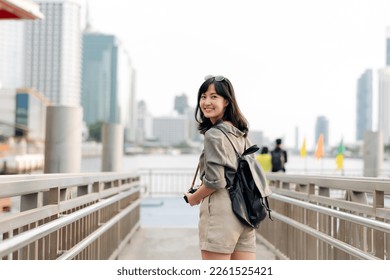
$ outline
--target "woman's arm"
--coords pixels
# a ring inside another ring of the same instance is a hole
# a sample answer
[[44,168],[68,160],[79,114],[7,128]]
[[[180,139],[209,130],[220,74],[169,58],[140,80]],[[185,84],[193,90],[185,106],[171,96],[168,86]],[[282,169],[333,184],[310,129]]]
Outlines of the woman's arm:
[[188,202],[191,206],[198,205],[202,200],[204,198],[216,191],[216,189],[210,188],[202,184],[199,188],[195,193],[191,194],[187,192],[183,195],[187,196]]

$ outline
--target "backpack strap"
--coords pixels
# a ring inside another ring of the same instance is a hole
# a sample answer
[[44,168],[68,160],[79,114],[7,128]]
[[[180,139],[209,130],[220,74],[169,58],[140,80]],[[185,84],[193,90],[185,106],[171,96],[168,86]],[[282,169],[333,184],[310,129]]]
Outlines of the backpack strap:
[[[255,152],[260,149],[259,148],[256,144],[254,145],[253,145],[247,149],[246,148],[246,140],[245,142],[245,146],[244,153],[241,155],[244,156]],[[269,205],[268,198],[267,196],[263,197],[261,196],[263,199],[263,205],[268,213],[268,215],[269,219],[273,221],[272,217],[271,216],[271,210]],[[228,137],[227,133],[220,128],[216,126],[216,128],[217,128],[223,132],[223,133],[227,138],[233,147],[234,150],[237,156],[240,157],[233,143],[229,137]]]
[[[241,156],[240,155],[237,151],[237,150],[234,145],[233,143],[227,134],[227,133],[217,126],[215,127],[220,130],[227,138],[231,144],[237,156]],[[244,151],[246,148],[246,141],[245,143],[245,147]]]
[[191,188],[193,188],[196,180],[197,175],[199,170],[199,165],[200,167],[199,163],[198,163],[194,176],[191,186]]
[[271,218],[271,214],[272,210],[271,210],[269,205],[268,198],[266,195],[263,199],[264,199],[264,204],[266,209],[268,213],[269,219],[273,221],[272,216]]
[[243,154],[243,156],[254,153],[259,150],[259,147],[256,145],[252,145],[252,146],[245,150]]
[[[247,149],[246,148],[246,140],[245,142],[245,146],[243,156],[253,153],[259,150],[259,148],[256,144],[254,145],[253,145]],[[273,221],[272,217],[271,216],[271,210],[269,205],[268,198],[267,196],[263,197],[262,196],[263,200],[264,206],[268,214],[269,219]],[[240,157],[233,143],[229,137],[228,137],[227,133],[220,128],[216,126],[216,128],[223,132],[223,133],[227,138],[231,144],[237,156]]]
[[230,138],[227,134],[227,133],[217,126],[215,127],[220,130],[227,138],[231,144],[235,152],[238,157],[243,156],[254,153],[259,150],[259,147],[257,145],[253,145],[247,149],[246,146],[247,142],[245,138],[245,142],[244,151],[242,155],[240,155],[237,151],[237,150],[234,145]]

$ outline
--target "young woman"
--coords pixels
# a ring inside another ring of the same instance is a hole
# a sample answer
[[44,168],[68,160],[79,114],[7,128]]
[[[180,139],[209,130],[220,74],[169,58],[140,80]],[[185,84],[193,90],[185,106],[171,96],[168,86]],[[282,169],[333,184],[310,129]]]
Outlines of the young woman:
[[224,133],[220,129],[228,134],[238,152],[242,152],[252,145],[246,136],[248,132],[248,124],[237,103],[233,87],[230,81],[222,76],[207,76],[198,93],[195,115],[200,133],[204,134],[204,149],[199,159],[201,186],[194,194],[185,193],[191,206],[200,204],[199,236],[202,259],[227,260],[231,259],[240,260],[256,260],[256,243],[255,230],[242,224],[233,213],[229,194],[226,188],[225,169],[237,170],[237,159],[234,149]]

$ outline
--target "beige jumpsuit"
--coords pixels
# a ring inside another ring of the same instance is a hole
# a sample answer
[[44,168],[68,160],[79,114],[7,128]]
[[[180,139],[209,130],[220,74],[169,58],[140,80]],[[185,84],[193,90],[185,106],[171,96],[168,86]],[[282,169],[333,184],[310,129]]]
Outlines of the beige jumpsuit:
[[[256,252],[256,242],[255,231],[253,228],[243,225],[236,217],[232,210],[231,202],[228,191],[226,188],[225,168],[236,170],[237,166],[237,157],[231,144],[225,135],[218,128],[212,127],[204,134],[204,149],[200,157],[200,179],[207,187],[216,189],[216,191],[202,200],[200,208],[199,233],[200,249],[213,252],[230,254],[236,251],[243,251]],[[248,148],[251,144],[241,131],[227,123],[221,123],[217,126],[226,132],[236,148],[238,152],[242,153],[245,147]]]

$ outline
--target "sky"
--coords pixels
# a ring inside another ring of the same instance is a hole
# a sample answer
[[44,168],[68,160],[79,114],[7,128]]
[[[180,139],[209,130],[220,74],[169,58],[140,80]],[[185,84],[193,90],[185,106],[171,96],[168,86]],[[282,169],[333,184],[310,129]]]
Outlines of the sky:
[[[373,69],[375,78],[378,70],[384,68],[387,30],[390,25],[390,0],[211,0],[89,0],[89,15],[92,26],[95,31],[117,35],[130,54],[132,65],[136,72],[136,99],[145,101],[151,114],[157,117],[172,114],[175,95],[187,94],[191,106],[196,107],[197,92],[206,75],[223,75],[233,83],[239,105],[250,125],[250,130],[261,130],[270,139],[283,138],[286,147],[293,147],[295,143],[295,132],[298,127],[298,147],[306,137],[308,149],[314,148],[316,141],[314,131],[317,116],[325,116],[329,121],[329,145],[336,145],[343,139],[344,143],[355,142],[356,110],[356,87],[358,78],[367,69]],[[377,130],[377,93],[375,89],[374,96],[374,130]],[[374,89],[377,83],[374,79]]]

